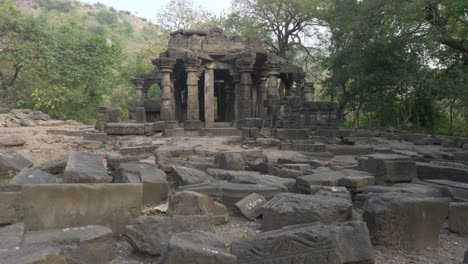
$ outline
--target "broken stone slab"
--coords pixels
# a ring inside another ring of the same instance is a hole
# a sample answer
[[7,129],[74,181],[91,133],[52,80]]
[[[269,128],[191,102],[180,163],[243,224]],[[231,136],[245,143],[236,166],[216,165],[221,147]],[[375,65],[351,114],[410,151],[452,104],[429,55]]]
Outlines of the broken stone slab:
[[310,189],[310,194],[326,196],[331,196],[345,199],[351,202],[351,196],[350,192],[345,188],[347,187],[339,186],[311,186]]
[[454,202],[449,204],[449,228],[451,232],[462,234],[468,234],[468,202]]
[[296,178],[301,176],[305,174],[301,171],[296,170],[292,169],[284,168],[280,168],[278,171],[278,176],[284,178],[296,179]]
[[380,153],[358,158],[358,169],[369,172],[375,176],[375,180],[377,184],[382,184],[386,182],[408,182],[416,178],[417,173],[416,168],[416,162],[407,156],[395,154],[389,154]]
[[14,147],[21,146],[27,143],[26,142],[26,141],[22,139],[16,137],[9,134],[0,134],[0,147]]
[[59,245],[52,243],[38,243],[34,244],[31,244],[16,246],[12,248],[0,251],[0,258],[2,263],[29,264],[66,264],[68,263],[63,253],[63,249]]
[[210,183],[194,185],[184,186],[180,190],[186,190],[198,192],[207,195],[220,202],[229,208],[233,208],[234,204],[246,196],[252,193],[257,193],[263,196],[268,200],[275,196],[275,195],[284,191],[282,188],[274,186],[261,184],[245,184],[233,183],[225,181],[215,181]]
[[146,155],[144,154],[150,155],[154,153],[154,147],[151,145],[144,145],[140,146],[135,146],[123,147],[119,149],[120,154],[125,155]]
[[0,252],[5,249],[11,248],[19,245],[22,241],[24,230],[24,224],[22,223],[18,223],[16,224],[5,226],[0,228]]
[[142,203],[142,184],[44,184],[42,185],[25,185],[22,192],[21,209],[24,215],[24,223],[26,228],[31,231],[92,225],[102,225],[111,228],[115,234],[122,234],[124,227],[133,219],[141,215]]
[[112,172],[120,168],[120,164],[125,163],[142,160],[146,159],[152,155],[147,154],[134,156],[127,155],[123,155],[119,153],[107,153],[106,155],[107,165],[108,169]]
[[375,152],[372,146],[368,145],[355,145],[351,146],[347,145],[327,145],[326,151],[330,152],[335,155],[366,155],[371,154]]
[[248,219],[252,221],[259,217],[262,214],[261,209],[263,206],[267,201],[263,196],[255,193],[253,193],[249,195],[240,200],[234,204],[235,208],[244,216]]
[[172,165],[174,166],[171,166],[174,177],[177,184],[179,186],[198,184],[207,183],[213,181],[213,179],[210,175],[203,171],[191,168]]
[[320,160],[311,159],[305,156],[300,156],[296,158],[295,157],[289,158],[286,157],[282,158],[278,158],[277,163],[283,165],[289,164],[289,166],[295,166],[291,164],[306,164],[310,166],[311,168],[315,168],[323,166],[322,162],[318,161]]
[[100,156],[96,154],[91,153],[79,152],[71,152],[68,159],[63,178],[63,183],[107,183],[112,182],[105,167]]
[[5,152],[0,152],[0,179],[8,179],[9,177],[13,177],[15,174],[24,168],[28,168],[33,166],[33,163],[18,153],[14,151],[7,151]]
[[221,152],[223,153],[219,153],[214,156],[214,162],[216,166],[220,169],[230,170],[234,170],[243,171],[245,167],[244,166],[244,161],[239,153],[231,152]]
[[83,137],[85,131],[81,130],[61,129],[49,129],[51,130],[47,130],[47,134],[57,135],[61,135],[73,137]]
[[343,169],[345,170],[335,171],[329,170],[323,171],[308,175],[298,177],[296,180],[296,187],[298,191],[305,193],[311,193],[311,186],[342,186],[346,187],[350,189],[357,189],[362,188],[366,186],[374,184],[374,176],[373,176],[366,172],[349,169]]
[[180,191],[182,192],[177,192],[169,196],[169,205],[167,213],[169,216],[182,215],[207,215],[210,219],[213,224],[218,225],[225,224],[228,220],[229,216],[227,211],[226,206],[216,202],[211,198],[203,194],[195,192],[187,191]]
[[214,232],[213,226],[211,225],[209,217],[205,216],[199,216],[195,215],[185,216],[178,215],[170,217],[160,216],[141,216],[138,218],[131,224],[126,227],[125,238],[136,251],[153,255],[160,255],[170,240],[172,235],[177,233],[194,231],[197,230],[201,231]]
[[54,176],[46,172],[40,170],[28,168],[23,168],[10,182],[10,184],[16,185],[35,184],[52,184],[57,182],[57,178]]
[[138,162],[121,163],[120,168],[114,173],[113,182],[118,183],[143,183],[143,205],[151,206],[152,205],[158,205],[167,200],[169,190],[169,186],[167,180],[166,173],[153,164]]
[[11,185],[0,185],[0,225],[11,224],[21,221],[22,217],[21,212],[21,186]]
[[109,138],[107,134],[106,133],[98,132],[85,132],[83,136],[83,140],[88,141],[94,141],[98,142],[105,143],[107,142]]
[[104,128],[104,132],[109,135],[144,135],[145,133],[145,124],[139,123],[105,123]]
[[295,184],[295,180],[265,174],[261,174],[257,172],[249,171],[234,171],[215,169],[208,169],[207,172],[210,175],[215,179],[220,180],[226,180],[233,183],[246,184],[259,184],[268,185],[281,188],[284,191],[293,191]]
[[198,231],[192,231],[190,232],[185,232],[174,234],[163,251],[160,260],[159,264],[169,264],[192,263],[215,264],[223,263],[224,264],[237,264],[237,260],[235,256],[229,253],[222,238],[215,234],[210,232]]
[[283,193],[275,196],[262,207],[262,230],[269,230],[277,229],[289,225],[318,222],[327,223],[332,223],[348,221],[352,219],[352,205],[350,201],[345,199],[331,196],[294,194],[290,193]]
[[365,202],[364,206],[363,219],[367,224],[373,244],[402,249],[422,249],[428,247],[437,247],[440,230],[448,214],[448,209],[451,199],[434,197],[421,197],[401,194],[396,196],[395,193],[385,193],[372,196]]
[[102,226],[82,226],[84,227],[79,227],[59,229],[55,229],[40,231],[30,231],[25,234],[23,240],[23,244],[36,244],[53,243],[61,246],[63,250],[63,254],[67,262],[80,264],[95,263],[108,263],[114,258],[113,241],[113,236],[112,232],[109,228]]
[[468,183],[468,169],[464,168],[464,166],[454,165],[451,163],[446,162],[444,163],[434,163],[417,163],[417,175],[418,179],[423,180],[438,179],[442,179],[461,182]]
[[312,168],[309,164],[305,163],[285,163],[287,164],[282,164],[282,167],[289,169],[298,171],[305,172],[312,169]]
[[238,263],[250,263],[254,264],[269,263],[285,264],[294,263],[314,263],[318,264],[341,263],[374,263],[374,251],[370,240],[367,228],[363,222],[353,221],[331,225],[327,225],[319,223],[287,226],[281,229],[265,232],[249,238],[233,242],[231,245],[231,251],[233,255],[237,256]]
[[37,169],[54,175],[63,174],[65,170],[66,165],[68,161],[68,155],[64,156],[63,156],[56,159],[50,160],[40,165]]

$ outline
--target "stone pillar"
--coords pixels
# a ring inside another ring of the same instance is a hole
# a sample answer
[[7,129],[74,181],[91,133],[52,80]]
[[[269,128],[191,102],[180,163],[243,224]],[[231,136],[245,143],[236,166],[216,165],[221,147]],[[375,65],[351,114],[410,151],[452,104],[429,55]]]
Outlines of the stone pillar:
[[265,120],[268,120],[268,110],[266,106],[267,102],[268,90],[268,79],[266,75],[262,75],[260,79],[260,98],[261,96],[259,103],[259,117]]
[[190,58],[185,61],[185,66],[187,74],[187,119],[185,120],[184,129],[200,129],[202,126],[199,116],[199,103],[198,94],[199,90],[198,87],[198,83],[199,75],[198,75],[200,64],[200,60],[191,58]]
[[296,93],[293,95],[303,98],[304,94],[303,94],[305,79],[306,73],[304,72],[298,72],[293,75],[296,88]]
[[251,76],[253,71],[253,66],[255,62],[255,54],[245,54],[236,61],[240,74],[240,96],[239,121],[243,121],[245,118],[252,117],[252,105],[251,100],[252,84],[252,80]]
[[171,75],[175,61],[174,59],[168,58],[161,58],[159,61],[159,68],[162,74],[161,87],[162,92],[161,93],[161,111],[160,115],[161,119],[169,123],[175,123],[175,114],[173,111],[173,107],[172,105],[174,93],[171,93],[172,87],[172,82]]
[[304,85],[303,95],[304,101],[309,102],[313,102],[314,100],[314,91],[315,93],[314,83],[310,82],[306,82]]
[[212,65],[208,64],[206,67],[204,75],[204,104],[205,118],[205,127],[210,128],[214,126],[214,71]]
[[236,72],[231,74],[233,81],[233,86],[234,106],[234,118],[233,123],[234,127],[236,127],[240,120],[240,75]]
[[251,105],[252,112],[250,117],[257,117],[257,111],[258,107],[257,106],[258,86],[257,84],[251,86]]
[[137,107],[139,107],[143,106],[144,98],[143,92],[144,88],[145,80],[142,78],[137,78],[132,80],[133,83],[136,87],[136,95],[135,99],[136,99],[135,103]]
[[279,117],[280,99],[278,92],[278,77],[280,73],[280,62],[274,57],[267,62],[268,66],[268,95],[267,99],[268,115],[270,122],[270,128],[275,128],[277,121]]
[[135,110],[136,123],[146,123],[146,112],[144,107],[136,107]]

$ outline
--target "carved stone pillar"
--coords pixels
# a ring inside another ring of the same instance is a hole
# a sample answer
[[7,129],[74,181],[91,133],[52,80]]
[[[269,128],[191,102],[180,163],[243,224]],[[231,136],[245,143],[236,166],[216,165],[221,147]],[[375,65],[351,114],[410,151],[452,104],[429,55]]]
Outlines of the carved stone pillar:
[[172,83],[171,75],[175,61],[174,59],[168,58],[161,58],[158,63],[159,68],[162,74],[161,87],[162,92],[161,93],[161,119],[168,122],[173,123],[175,122],[175,116],[174,109],[172,105],[173,101],[174,101],[173,97],[172,88],[173,84]]
[[268,118],[268,110],[266,106],[267,105],[268,85],[268,79],[266,75],[262,75],[260,79],[260,91],[259,112],[259,117],[265,120],[269,119]]
[[212,65],[208,64],[206,67],[204,75],[204,104],[205,118],[205,127],[210,128],[214,126],[214,71]]
[[267,63],[268,67],[268,95],[267,99],[268,115],[270,122],[270,127],[275,129],[277,121],[279,117],[280,100],[278,92],[278,77],[280,73],[280,63],[278,59],[273,56]]
[[187,74],[187,119],[185,120],[184,129],[200,129],[202,126],[199,116],[199,102],[198,93],[199,91],[198,86],[199,74],[200,60],[192,58],[190,58],[185,61],[185,67]]
[[255,62],[255,54],[245,54],[236,61],[240,74],[240,99],[239,118],[241,122],[244,118],[252,117],[252,105],[251,100],[252,84],[252,80],[251,76],[253,71],[253,66]]
[[235,72],[231,74],[233,82],[233,86],[234,106],[234,119],[233,123],[234,127],[238,125],[237,124],[240,120],[240,75],[236,72]]
[[295,73],[293,76],[296,87],[296,93],[293,95],[303,98],[304,95],[303,94],[305,79],[306,73],[304,72],[298,72],[300,73]]
[[136,107],[140,107],[143,106],[144,99],[143,94],[144,87],[145,81],[143,78],[136,78],[132,80],[133,83],[136,87],[136,96],[135,105]]
[[314,100],[314,91],[315,93],[314,83],[310,82],[306,82],[304,85],[303,95],[304,101],[309,102],[313,102]]

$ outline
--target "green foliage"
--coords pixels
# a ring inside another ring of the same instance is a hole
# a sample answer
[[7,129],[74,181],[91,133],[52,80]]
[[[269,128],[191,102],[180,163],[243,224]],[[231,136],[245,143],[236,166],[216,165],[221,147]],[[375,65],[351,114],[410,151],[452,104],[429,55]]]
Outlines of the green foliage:
[[45,10],[50,11],[57,10],[55,11],[66,13],[71,11],[75,8],[74,3],[69,1],[53,0],[37,0],[38,3],[41,8]]
[[113,25],[117,24],[118,20],[118,16],[116,13],[109,11],[103,10],[101,11],[100,11],[95,15],[96,19],[100,24],[104,24],[112,26]]

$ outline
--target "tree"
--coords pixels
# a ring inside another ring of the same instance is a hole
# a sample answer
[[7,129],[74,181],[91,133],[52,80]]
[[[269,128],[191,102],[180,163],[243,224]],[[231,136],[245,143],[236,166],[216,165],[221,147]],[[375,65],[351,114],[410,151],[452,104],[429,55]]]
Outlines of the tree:
[[292,0],[288,1],[276,0],[241,0],[233,2],[233,12],[228,17],[227,22],[231,30],[246,35],[257,35],[261,37],[266,45],[273,51],[279,55],[286,58],[292,59],[298,50],[302,50],[309,58],[313,58],[312,50],[317,49],[319,37],[326,29],[324,28],[325,24],[321,19],[322,11],[326,1],[310,0]]
[[199,6],[194,6],[193,0],[170,0],[157,14],[157,22],[165,29],[170,32],[180,29],[191,29],[195,28],[200,29],[200,28],[207,29],[212,26],[213,26],[211,22],[215,17],[214,15]]

